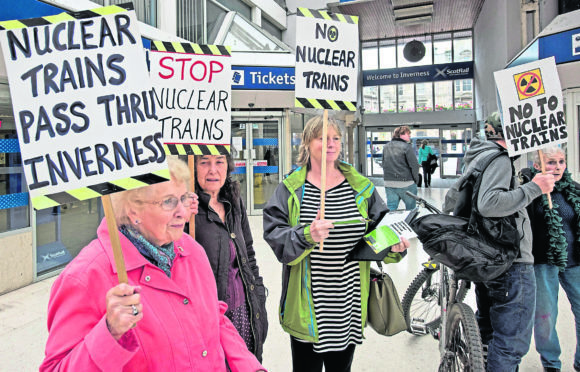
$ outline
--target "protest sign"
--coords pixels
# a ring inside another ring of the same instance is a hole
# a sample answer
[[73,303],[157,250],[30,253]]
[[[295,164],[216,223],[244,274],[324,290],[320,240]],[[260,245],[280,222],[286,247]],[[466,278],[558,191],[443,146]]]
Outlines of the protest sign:
[[564,115],[562,92],[554,58],[550,57],[545,59],[503,70],[494,73],[495,80],[501,102],[502,120],[504,135],[509,155],[513,156],[538,150],[561,143],[567,142],[568,136]]
[[176,155],[229,154],[231,135],[231,82],[232,78],[230,53],[227,47],[216,45],[202,45],[186,43],[154,41],[151,46],[150,61],[151,77],[159,124],[163,132],[163,137],[166,153]]
[[46,208],[165,181],[169,178],[160,128],[156,120],[155,104],[136,16],[129,6],[113,6],[34,19],[0,22],[0,41],[6,65],[23,166],[33,206],[38,209]]
[[358,86],[359,53],[358,26],[358,17],[303,8],[297,8],[296,30],[295,103],[295,107],[356,111],[356,105]]

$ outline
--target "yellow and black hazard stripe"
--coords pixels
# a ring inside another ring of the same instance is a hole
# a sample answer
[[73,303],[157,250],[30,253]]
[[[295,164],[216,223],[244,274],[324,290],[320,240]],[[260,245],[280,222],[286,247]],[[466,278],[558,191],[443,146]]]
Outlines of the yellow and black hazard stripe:
[[197,54],[210,55],[227,56],[231,56],[231,51],[229,46],[217,45],[206,45],[191,43],[162,41],[154,40],[151,44],[151,51],[160,51],[180,53]]
[[305,98],[295,97],[295,106],[298,107],[307,108],[322,109],[335,110],[356,111],[356,101],[349,101],[327,100],[321,99]]
[[132,3],[126,3],[124,4],[107,6],[93,9],[74,12],[66,12],[55,15],[28,19],[4,21],[0,22],[0,30],[19,29],[21,28],[32,27],[55,24],[67,21],[90,18],[119,13],[133,10],[134,8]]
[[80,188],[57,193],[33,197],[31,199],[34,209],[43,209],[58,206],[67,203],[71,203],[90,199],[118,192],[142,187],[170,180],[170,174],[168,169],[164,169],[155,172],[97,184]]
[[201,145],[179,144],[164,144],[165,153],[173,155],[228,155],[230,151],[230,145]]
[[358,24],[359,17],[357,16],[346,15],[342,14],[329,12],[318,10],[303,8],[297,8],[297,15],[312,18],[316,18],[352,24]]

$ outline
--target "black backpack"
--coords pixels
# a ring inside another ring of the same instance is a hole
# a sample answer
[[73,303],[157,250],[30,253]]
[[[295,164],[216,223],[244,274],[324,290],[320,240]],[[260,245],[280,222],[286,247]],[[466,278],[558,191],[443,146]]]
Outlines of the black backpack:
[[[509,216],[495,218],[482,216],[477,207],[477,201],[483,173],[492,161],[501,156],[508,156],[506,150],[500,150],[486,156],[469,175],[461,179],[457,188],[459,192],[453,216],[449,215],[426,215],[412,222],[411,226],[415,231],[425,250],[434,260],[438,261],[451,268],[459,279],[464,279],[478,282],[492,280],[504,273],[510,268],[513,262],[519,255],[519,247],[520,239],[515,219],[517,212]],[[512,165],[512,179],[510,185],[511,190],[514,186],[513,181],[515,173]]]

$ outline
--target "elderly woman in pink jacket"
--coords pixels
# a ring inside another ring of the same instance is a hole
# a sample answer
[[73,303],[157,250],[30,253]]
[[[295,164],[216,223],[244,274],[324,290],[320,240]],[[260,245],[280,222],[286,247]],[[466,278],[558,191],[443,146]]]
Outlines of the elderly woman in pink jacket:
[[216,285],[208,259],[202,247],[182,231],[192,212],[197,213],[197,196],[189,191],[189,170],[183,161],[168,159],[171,176],[170,181],[112,195],[119,231],[113,232],[119,234],[130,284],[118,284],[107,224],[104,219],[96,232],[98,236],[65,268],[53,285],[48,310],[48,323],[49,335],[46,347],[46,356],[39,371],[228,371],[260,371],[264,370],[224,313],[228,306],[218,300]]

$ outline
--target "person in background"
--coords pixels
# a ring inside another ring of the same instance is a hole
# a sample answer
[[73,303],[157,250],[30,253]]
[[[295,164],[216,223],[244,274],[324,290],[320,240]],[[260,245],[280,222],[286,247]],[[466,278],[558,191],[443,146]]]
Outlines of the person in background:
[[[580,184],[572,180],[571,175],[567,168],[565,151],[559,147],[551,147],[542,150],[545,170],[554,174],[555,186],[551,194],[552,209],[550,209],[546,195],[536,198],[527,208],[532,225],[534,266],[536,282],[536,305],[534,327],[535,346],[545,371],[550,372],[561,371],[562,365],[560,360],[561,350],[556,325],[558,313],[558,294],[560,284],[568,297],[575,320],[576,340],[576,351],[574,357],[574,369],[580,372]],[[541,169],[540,154],[536,153],[532,168],[523,169],[520,173],[524,182],[529,182]]]
[[232,322],[244,340],[249,350],[261,361],[264,343],[267,335],[268,323],[266,308],[266,290],[256,260],[252,235],[245,206],[240,195],[239,183],[231,178],[231,174],[234,169],[233,159],[228,155],[204,155],[195,157],[196,190],[199,196],[199,211],[195,218],[195,237],[205,250],[210,262],[217,285],[219,299],[229,306],[225,314]]
[[417,185],[419,181],[419,164],[410,143],[410,138],[411,132],[409,126],[401,126],[395,129],[392,140],[385,145],[383,149],[382,160],[382,166],[384,173],[384,182],[387,201],[387,206],[389,210],[397,210],[400,200],[403,200],[406,210],[410,210],[416,207],[416,200],[405,193],[408,191],[417,195]]
[[174,158],[168,158],[171,181],[113,194],[111,197],[119,230],[111,233],[119,235],[128,277],[128,284],[118,284],[117,273],[106,220],[101,221],[96,238],[68,265],[53,284],[48,307],[48,337],[44,359],[39,371],[227,371],[261,371],[265,370],[248,348],[230,321],[224,314],[228,305],[218,300],[216,287],[211,268],[203,248],[188,235],[182,233],[191,213],[197,213],[198,203],[197,196],[189,191],[190,174],[186,164]]
[[428,140],[423,140],[421,146],[418,151],[418,162],[421,166],[423,171],[423,180],[425,188],[430,187],[431,183],[431,174],[432,168],[428,160],[428,156],[431,154],[434,155],[432,148],[428,144]]
[[[323,117],[317,116],[308,121],[303,131],[298,160],[299,167],[289,174],[276,189],[263,211],[264,237],[283,266],[282,291],[279,308],[279,318],[283,329],[290,334],[293,372],[319,372],[323,370],[337,372],[350,372],[356,345],[362,344],[364,326],[366,322],[370,275],[370,262],[347,261],[347,256],[361,238],[376,226],[388,209],[372,183],[349,165],[339,160],[341,149],[341,130],[333,120],[328,120],[327,149],[322,148]],[[384,262],[398,262],[409,245],[406,239],[392,247]],[[325,214],[323,219],[320,212],[322,166],[322,153],[326,150],[326,163]],[[324,240],[324,250],[320,250],[318,244]]]
[[477,203],[480,214],[485,217],[505,217],[517,214],[515,219],[520,238],[520,255],[506,272],[493,280],[475,283],[477,309],[476,316],[480,330],[483,344],[487,346],[487,372],[512,372],[517,370],[522,358],[529,350],[532,334],[535,304],[535,282],[532,251],[532,233],[526,207],[534,199],[545,193],[550,193],[554,185],[554,176],[537,174],[530,183],[519,186],[515,178],[512,161],[507,155],[507,147],[499,113],[495,112],[488,117],[485,124],[486,141],[474,137],[465,156],[467,174],[480,162],[495,152],[505,152],[490,163],[481,176],[481,184],[477,198]]

